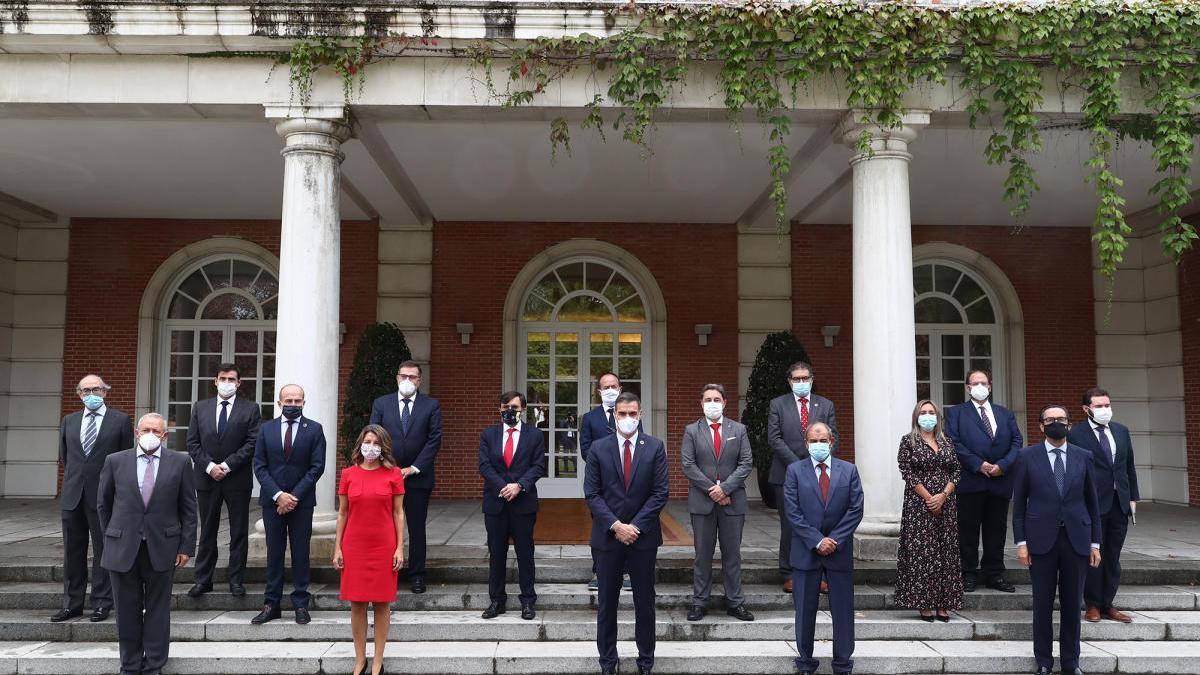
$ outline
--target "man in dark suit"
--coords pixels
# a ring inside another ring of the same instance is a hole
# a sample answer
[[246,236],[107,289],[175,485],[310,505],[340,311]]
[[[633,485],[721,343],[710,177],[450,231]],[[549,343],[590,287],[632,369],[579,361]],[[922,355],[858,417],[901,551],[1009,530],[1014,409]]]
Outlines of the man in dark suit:
[[168,657],[170,638],[170,615],[171,591],[175,570],[185,564],[195,551],[197,512],[192,466],[187,454],[162,447],[166,436],[166,420],[158,413],[148,413],[138,421],[137,446],[109,456],[105,461],[99,481],[98,512],[107,540],[101,563],[111,574],[117,607],[117,627],[122,675],[159,675]]
[[252,490],[252,460],[262,416],[257,403],[236,396],[240,381],[240,372],[235,363],[224,363],[219,366],[214,381],[218,397],[199,401],[193,406],[187,434],[187,450],[193,461],[199,505],[201,533],[195,571],[195,583],[188,592],[189,597],[198,597],[212,590],[212,578],[217,559],[217,535],[220,525],[221,505],[225,505],[228,515],[230,538],[228,581],[231,594],[235,597],[245,596],[244,579],[248,548],[249,502]]
[[53,622],[60,622],[82,615],[86,588],[88,583],[88,547],[90,538],[92,551],[91,585],[92,621],[97,622],[107,618],[114,607],[109,574],[101,565],[104,547],[104,537],[97,509],[97,496],[99,477],[107,456],[134,446],[132,423],[127,414],[107,407],[104,400],[110,388],[98,375],[89,374],[78,383],[76,391],[84,405],[84,409],[65,416],[60,424],[59,437],[59,461],[63,467],[61,495],[61,513],[64,559],[64,590],[61,610],[49,618]]
[[250,622],[260,624],[279,618],[284,576],[283,568],[285,549],[290,547],[294,588],[291,598],[297,624],[308,624],[311,619],[308,609],[310,572],[309,547],[312,529],[312,514],[316,504],[315,487],[325,468],[326,444],[322,426],[317,422],[302,416],[305,397],[303,389],[294,383],[280,388],[278,402],[282,415],[260,426],[254,453],[254,473],[260,484],[260,495],[267,546],[267,579],[263,610]]
[[784,501],[783,487],[788,466],[807,457],[806,436],[810,424],[821,422],[829,427],[834,452],[837,448],[837,423],[833,402],[811,393],[814,378],[812,366],[804,362],[796,362],[789,367],[787,377],[791,392],[771,400],[768,416],[767,438],[774,455],[767,480],[772,486],[780,519],[779,569],[783,580],[783,590],[791,594],[793,585],[790,548],[793,540],[789,521],[784,515],[783,507]]
[[[592,444],[602,438],[615,435],[614,408],[616,399],[623,390],[620,381],[616,373],[606,372],[597,379],[597,390],[601,403],[583,416],[580,429],[580,454],[583,462],[586,466],[589,450]],[[589,591],[595,591],[599,588],[596,573],[596,563],[593,559],[593,576],[588,585]],[[626,573],[622,587],[627,590],[631,587]],[[642,431],[640,421],[637,430]]]
[[539,504],[536,482],[546,474],[546,458],[545,439],[539,429],[521,423],[527,402],[523,393],[512,391],[500,395],[500,412],[502,423],[490,426],[481,433],[479,451],[479,469],[484,481],[482,502],[489,554],[489,605],[481,616],[488,620],[506,612],[507,594],[505,590],[508,546],[511,537],[517,557],[522,620],[535,619],[535,594],[534,529]]
[[[992,386],[989,373],[976,368],[967,375],[966,388],[969,400],[945,409],[946,433],[952,440],[963,468],[957,490],[958,500],[958,521],[964,591],[973,593],[981,579],[987,587],[1006,592],[1015,592],[1015,587],[1004,578],[1004,543],[1007,532],[1007,519],[1012,492],[1012,484],[1009,475],[1024,441],[1014,414],[1006,408],[989,401]],[[982,561],[978,555],[981,535],[983,551]]]
[[788,466],[784,488],[783,512],[790,523],[793,538],[791,566],[793,571],[796,643],[799,654],[795,661],[795,671],[803,675],[812,675],[820,663],[812,656],[821,577],[828,581],[833,630],[833,672],[837,674],[853,672],[854,628],[853,536],[864,514],[864,495],[855,465],[831,457],[833,434],[825,423],[813,422],[807,429],[808,446],[805,461],[795,462]]
[[1094,460],[1095,487],[1101,516],[1101,547],[1102,563],[1100,567],[1089,569],[1084,589],[1086,609],[1084,618],[1090,622],[1099,622],[1102,617],[1128,624],[1133,619],[1113,606],[1113,601],[1118,591],[1121,574],[1120,556],[1127,533],[1129,519],[1135,508],[1134,504],[1140,499],[1130,431],[1125,425],[1112,421],[1111,399],[1107,391],[1093,387],[1083,394],[1083,409],[1088,418],[1086,423],[1073,425],[1068,435],[1068,442],[1091,452]]
[[1013,530],[1019,562],[1030,569],[1033,599],[1033,643],[1038,675],[1050,675],[1052,666],[1053,611],[1056,594],[1060,605],[1060,665],[1062,674],[1079,675],[1080,633],[1080,605],[1088,566],[1098,567],[1100,563],[1101,520],[1096,496],[1092,453],[1068,443],[1069,417],[1065,406],[1051,405],[1041,409],[1040,420],[1045,441],[1021,449],[1013,474]]
[[426,523],[429,504],[435,481],[435,463],[442,439],[442,424],[440,406],[437,400],[417,393],[421,383],[421,368],[415,361],[405,361],[399,365],[397,376],[398,392],[377,398],[373,404],[369,423],[384,426],[393,440],[393,453],[405,479],[404,512],[409,535],[408,575],[412,593],[425,593],[426,537]]
[[753,621],[755,616],[745,607],[742,583],[740,547],[748,505],[744,483],[753,468],[750,442],[744,425],[724,417],[725,391],[721,384],[707,384],[702,390],[701,402],[704,416],[685,429],[681,449],[682,468],[689,482],[688,505],[694,535],[695,555],[693,577],[693,596],[687,616],[688,621],[699,621],[705,616],[712,583],[712,561],[715,547],[719,537],[727,614],[744,621]]
[[617,612],[623,570],[627,570],[631,578],[635,617],[635,639],[638,651],[637,663],[639,675],[649,675],[653,669],[655,642],[655,563],[662,536],[659,516],[669,496],[668,469],[665,447],[661,440],[639,432],[640,400],[631,392],[624,392],[615,400],[614,417],[617,433],[592,443],[585,471],[584,492],[592,517],[590,544],[598,575],[597,643],[601,673],[614,675],[617,665]]

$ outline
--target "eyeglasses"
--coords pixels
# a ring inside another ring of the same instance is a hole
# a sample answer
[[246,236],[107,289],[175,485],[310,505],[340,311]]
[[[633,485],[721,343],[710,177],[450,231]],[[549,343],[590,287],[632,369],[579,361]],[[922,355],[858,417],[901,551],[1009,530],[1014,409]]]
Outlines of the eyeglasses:
[[808,382],[812,380],[812,376],[804,376],[800,377],[790,377],[789,381],[793,383],[799,383]]
[[102,394],[107,391],[107,387],[101,386],[89,388],[81,388],[78,390],[80,394],[87,395],[98,395]]
[[396,379],[403,381],[416,381],[420,379],[420,375],[416,375],[398,374]]
[[1046,418],[1041,421],[1043,425],[1057,422],[1064,423],[1064,424],[1069,422],[1068,418],[1064,417],[1056,417],[1052,418]]

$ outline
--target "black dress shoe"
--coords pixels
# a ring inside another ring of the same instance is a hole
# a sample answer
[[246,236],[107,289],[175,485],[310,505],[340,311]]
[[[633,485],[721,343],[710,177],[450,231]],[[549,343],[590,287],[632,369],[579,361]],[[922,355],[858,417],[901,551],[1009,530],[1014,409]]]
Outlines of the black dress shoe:
[[246,594],[245,586],[239,583],[235,584],[231,583],[229,587],[230,593],[234,597],[244,597]]
[[812,671],[808,671],[802,670],[798,667],[793,670],[794,675],[814,675]]
[[62,622],[77,617],[82,616],[82,609],[72,610],[63,609],[51,616],[49,620],[52,622]]
[[1036,672],[1036,675],[1051,675],[1052,673],[1051,668],[1039,667]]
[[213,586],[210,584],[205,584],[195,583],[187,592],[188,597],[197,598],[213,590]]
[[110,616],[111,608],[107,607],[100,607],[93,610],[93,612],[89,618],[89,622],[100,622],[105,620]]
[[273,620],[277,619],[281,617],[281,609],[277,606],[265,605],[262,611],[251,620],[251,623],[255,625],[260,625]]
[[742,621],[754,621],[755,619],[754,615],[743,605],[738,605],[738,606],[727,609],[727,614]]
[[506,608],[505,605],[497,602],[491,602],[487,608],[482,612],[481,617],[485,619],[491,619],[506,612]]
[[523,604],[521,611],[521,619],[526,620],[531,620],[535,618],[536,612],[532,604]]
[[415,594],[422,594],[426,592],[426,585],[423,577],[413,577],[410,581],[411,592]]
[[988,588],[1007,593],[1012,593],[1016,590],[1015,586],[1000,578],[990,581],[987,585]]
[[638,666],[638,675],[652,675],[652,668],[648,667],[644,667]]
[[615,669],[603,669],[600,671],[601,675],[616,675],[616,673]]
[[311,622],[311,617],[307,608],[301,607],[295,609],[295,622],[300,625],[305,625]]
[[688,621],[700,621],[706,614],[706,609],[700,605],[693,605],[690,606],[686,617]]
[[1083,671],[1078,666],[1071,671],[1071,675],[1084,675]]
[[964,577],[963,582],[964,592],[970,593],[976,591],[977,587],[977,578],[970,576]]

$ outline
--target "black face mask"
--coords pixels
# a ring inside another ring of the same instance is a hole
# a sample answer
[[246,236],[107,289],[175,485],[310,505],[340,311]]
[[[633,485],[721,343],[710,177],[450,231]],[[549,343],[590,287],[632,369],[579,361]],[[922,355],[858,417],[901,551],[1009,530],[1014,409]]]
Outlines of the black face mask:
[[1061,422],[1051,422],[1053,423],[1043,425],[1043,430],[1046,436],[1052,440],[1061,440],[1067,437],[1068,431],[1068,425]]
[[510,426],[515,426],[519,420],[519,411],[511,408],[506,408],[501,411],[501,418],[504,423]]
[[290,420],[294,420],[300,417],[302,413],[303,406],[284,405],[286,406],[282,406],[282,413],[284,417]]

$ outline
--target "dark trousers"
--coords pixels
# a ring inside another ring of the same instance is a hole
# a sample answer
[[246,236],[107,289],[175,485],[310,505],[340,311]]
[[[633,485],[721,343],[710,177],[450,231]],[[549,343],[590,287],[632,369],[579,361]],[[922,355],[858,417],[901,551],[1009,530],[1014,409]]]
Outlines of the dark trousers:
[[597,563],[598,594],[597,631],[597,646],[601,670],[615,670],[618,662],[616,645],[617,639],[617,615],[622,583],[622,571],[627,570],[631,580],[635,617],[635,641],[639,652],[636,661],[638,668],[653,668],[656,641],[655,624],[655,567],[657,548],[637,550],[624,545],[612,550],[593,550],[593,556]]
[[230,546],[227,570],[229,584],[243,584],[248,552],[248,528],[250,492],[241,489],[231,490],[224,487],[224,481],[217,481],[211,490],[197,491],[200,525],[200,536],[195,569],[195,583],[211,586],[215,567],[218,559],[217,537],[220,526],[221,507],[223,503],[229,518]]
[[792,532],[790,523],[784,512],[785,499],[783,485],[776,485],[772,484],[777,512],[779,517],[780,525],[779,556],[778,563],[779,571],[785,579],[792,577],[792,569],[790,560],[791,554]]
[[128,572],[111,572],[116,603],[116,619],[122,675],[159,675],[168,657],[170,638],[170,601],[175,568],[162,572],[155,571],[151,565],[146,544],[142,542],[135,562]]
[[109,572],[100,566],[103,550],[104,536],[96,509],[86,507],[82,499],[77,508],[60,512],[64,544],[64,590],[62,608],[71,611],[82,610],[89,577],[88,570],[88,549],[90,540],[92,551],[91,580],[91,603],[93,609],[114,607]]
[[505,586],[509,540],[511,536],[517,559],[520,593],[519,598],[522,606],[536,603],[535,583],[534,536],[536,513],[516,514],[505,511],[498,515],[484,515],[489,555],[489,596],[492,601],[504,605],[507,599]]
[[816,616],[820,599],[819,586],[823,576],[828,583],[830,608],[833,632],[833,651],[832,670],[837,673],[849,673],[853,668],[852,657],[855,645],[854,624],[854,592],[853,571],[810,570],[792,570],[796,644],[799,655],[795,660],[796,667],[801,671],[816,672],[820,663],[813,656]]
[[273,506],[268,505],[263,508],[263,518],[267,548],[267,577],[264,598],[265,604],[275,607],[280,606],[284,581],[284,564],[285,550],[290,548],[294,589],[291,598],[293,608],[307,608],[309,603],[310,560],[309,550],[312,528],[313,505],[299,506],[287,514],[279,515]]
[[425,573],[427,544],[426,539],[426,522],[432,490],[414,488],[405,492],[403,503],[408,534],[409,551],[407,561],[409,578],[415,578],[423,577]]
[[1118,591],[1121,575],[1120,556],[1128,529],[1128,517],[1121,508],[1120,498],[1114,494],[1114,501],[1107,513],[1102,516],[1101,565],[1097,568],[1088,568],[1084,591],[1085,603],[1103,610],[1109,610]]
[[[1009,497],[985,492],[964,494],[959,493],[957,497],[960,552],[963,577],[978,577],[983,584],[1002,578],[1004,571],[1004,547],[1008,530]],[[979,546],[981,537],[983,551],[982,560],[979,555]]]
[[1072,546],[1065,528],[1060,527],[1055,545],[1045,554],[1033,555],[1030,571],[1033,601],[1033,629],[1034,655],[1039,668],[1051,668],[1053,664],[1052,648],[1053,634],[1053,612],[1056,593],[1060,606],[1060,667],[1063,672],[1071,672],[1078,666],[1080,650],[1080,615],[1084,582],[1088,568],[1088,557],[1078,554]]

